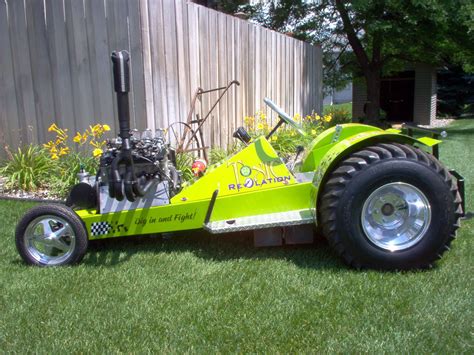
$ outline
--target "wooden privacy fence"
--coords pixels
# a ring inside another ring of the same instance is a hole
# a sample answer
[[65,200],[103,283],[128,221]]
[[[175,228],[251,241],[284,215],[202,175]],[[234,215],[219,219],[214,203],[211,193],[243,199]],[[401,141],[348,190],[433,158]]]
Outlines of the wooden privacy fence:
[[[241,86],[233,86],[216,108],[204,128],[207,144],[224,146],[230,142],[232,133],[246,115],[252,115],[259,109],[271,115],[263,103],[263,97],[269,97],[291,114],[300,113],[320,112],[322,100],[322,74],[321,49],[234,17],[182,0],[1,0],[0,5],[0,141],[3,145],[16,146],[27,143],[41,143],[50,139],[47,129],[52,122],[69,129],[72,135],[95,123],[108,123],[115,131],[118,127],[112,82],[110,52],[116,49],[128,49],[131,55],[132,91],[130,97],[131,125],[138,129],[167,127],[174,122],[185,121],[192,97],[197,88],[209,89],[225,85],[232,80],[240,80]],[[217,92],[202,97],[197,106],[196,113],[205,114],[217,97]]]

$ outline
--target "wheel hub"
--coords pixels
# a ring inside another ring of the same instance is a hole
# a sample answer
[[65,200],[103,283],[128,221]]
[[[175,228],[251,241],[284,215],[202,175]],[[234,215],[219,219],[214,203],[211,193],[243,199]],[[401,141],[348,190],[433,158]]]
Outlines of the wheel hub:
[[384,185],[378,188],[371,193],[363,205],[361,216],[361,224],[367,238],[374,244],[383,249],[391,251],[397,251],[406,249],[418,243],[424,236],[430,224],[431,218],[431,210],[429,202],[425,195],[416,187],[406,183],[396,182]]
[[27,252],[37,261],[47,265],[56,265],[61,263],[69,257],[74,250],[75,244],[75,236],[73,231],[69,224],[62,218],[55,216],[42,216],[33,220],[27,227],[24,235],[26,248]]

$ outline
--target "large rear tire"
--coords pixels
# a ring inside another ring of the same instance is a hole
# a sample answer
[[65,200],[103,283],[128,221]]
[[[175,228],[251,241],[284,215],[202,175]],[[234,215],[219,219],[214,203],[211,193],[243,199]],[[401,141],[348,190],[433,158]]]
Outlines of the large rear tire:
[[455,237],[461,214],[461,199],[454,179],[438,160],[418,148],[395,143],[371,146],[352,154],[341,162],[330,174],[323,188],[319,201],[319,219],[325,236],[330,244],[348,265],[357,268],[370,268],[390,270],[400,270],[428,268],[448,250],[451,242]]

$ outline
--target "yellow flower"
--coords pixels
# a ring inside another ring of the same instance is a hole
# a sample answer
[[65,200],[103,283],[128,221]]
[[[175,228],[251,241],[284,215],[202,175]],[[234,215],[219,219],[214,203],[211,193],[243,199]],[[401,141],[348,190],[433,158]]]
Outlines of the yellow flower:
[[321,116],[319,116],[316,112],[315,117],[316,120],[321,120]]
[[57,154],[56,153],[52,153],[51,155],[51,159],[53,160],[57,160],[59,158]]
[[258,123],[257,128],[259,130],[263,130],[265,126],[264,125],[263,123]]
[[296,122],[300,122],[301,118],[301,116],[298,112],[297,114],[295,114],[293,118]]
[[69,153],[69,147],[63,147],[62,149],[61,147],[58,154],[59,156],[66,155]]
[[318,132],[314,129],[312,129],[311,132],[312,135],[316,135],[317,133]]
[[82,135],[78,132],[77,132],[73,139],[73,141],[77,143],[81,143],[82,137]]
[[103,126],[103,130],[106,131],[110,131],[111,129],[109,125],[105,124]]
[[271,141],[277,141],[278,140],[278,136],[274,135],[271,137]]
[[324,117],[324,121],[326,122],[330,122],[332,120],[332,116],[329,114],[330,115],[325,115]]
[[98,148],[97,148],[93,150],[93,156],[96,157],[100,156],[103,152],[102,149]]
[[56,124],[54,122],[53,125],[52,123],[48,129],[48,132],[52,132],[53,131],[57,132],[58,130],[58,128]]

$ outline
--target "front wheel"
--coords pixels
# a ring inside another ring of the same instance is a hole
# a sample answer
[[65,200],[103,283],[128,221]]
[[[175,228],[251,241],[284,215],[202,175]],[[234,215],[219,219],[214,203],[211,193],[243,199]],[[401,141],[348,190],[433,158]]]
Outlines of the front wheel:
[[41,266],[52,266],[69,265],[81,261],[86,252],[88,243],[87,233],[81,220],[73,210],[68,207],[61,205],[41,205],[33,208],[27,212],[17,225],[15,239],[18,252],[25,262],[32,265]]
[[349,265],[359,268],[371,268],[393,270],[413,269],[430,267],[447,250],[455,235],[461,213],[459,196],[456,184],[449,172],[432,156],[415,147],[392,143],[394,144],[379,144],[354,153],[343,161],[339,165],[330,175],[323,189],[319,203],[320,209],[319,215],[324,234],[334,248]]

